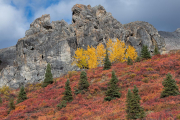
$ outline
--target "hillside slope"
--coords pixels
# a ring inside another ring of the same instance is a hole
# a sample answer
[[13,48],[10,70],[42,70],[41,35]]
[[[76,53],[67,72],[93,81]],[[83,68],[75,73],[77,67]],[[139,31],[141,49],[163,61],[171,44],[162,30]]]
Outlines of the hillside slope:
[[[175,80],[180,90],[180,54],[166,54],[159,56],[154,56],[150,59],[135,63],[132,65],[127,65],[127,63],[117,63],[113,64],[110,70],[103,70],[103,67],[99,67],[95,69],[86,70],[88,79],[90,86],[88,89],[88,91],[83,94],[74,95],[74,87],[77,87],[79,80],[80,76],[80,72],[70,72],[66,75],[60,78],[56,78],[56,83],[49,85],[45,88],[41,88],[40,84],[30,85],[25,88],[27,95],[28,99],[21,103],[17,104],[16,103],[17,98],[19,90],[14,90],[10,92],[10,97],[15,97],[15,110],[13,110],[8,114],[9,107],[8,106],[8,102],[5,97],[5,95],[0,95],[4,102],[0,106],[0,118],[3,120],[12,120],[16,119],[21,120],[27,119],[36,120],[57,120],[81,120],[86,119],[93,120],[120,120],[125,119],[126,115],[125,108],[126,110],[126,94],[129,87],[132,91],[134,84],[138,87],[141,98],[141,104],[144,108],[147,116],[146,119],[151,119],[155,120],[160,119],[171,119],[180,118],[180,95],[176,96],[172,96],[164,98],[160,98],[160,95],[163,89],[162,82],[168,72],[170,72]],[[118,79],[118,85],[121,89],[120,91],[122,94],[121,98],[116,99],[109,102],[104,102],[105,93],[107,85],[111,78],[111,74],[112,70],[114,70]],[[70,85],[73,92],[73,96],[74,100],[72,102],[68,103],[66,107],[59,110],[56,107],[62,100],[66,79],[70,77]]]

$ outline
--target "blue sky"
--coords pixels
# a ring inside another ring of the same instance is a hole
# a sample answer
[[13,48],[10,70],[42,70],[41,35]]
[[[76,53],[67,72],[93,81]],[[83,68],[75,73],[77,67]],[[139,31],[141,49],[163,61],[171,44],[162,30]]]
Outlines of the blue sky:
[[51,18],[51,21],[61,20],[63,19],[71,25],[72,14],[71,9],[75,4],[80,4],[89,5],[89,4],[93,7],[100,4],[107,10],[105,11],[112,13],[113,17],[123,24],[135,21],[144,21],[148,22],[154,26],[158,31],[167,31],[171,32],[177,30],[175,29],[180,28],[180,17],[179,13],[180,9],[180,0],[0,0],[0,49],[16,45],[17,41],[21,38],[25,36],[25,31],[29,29],[30,23],[32,23],[36,18],[40,17],[44,14],[50,14]]

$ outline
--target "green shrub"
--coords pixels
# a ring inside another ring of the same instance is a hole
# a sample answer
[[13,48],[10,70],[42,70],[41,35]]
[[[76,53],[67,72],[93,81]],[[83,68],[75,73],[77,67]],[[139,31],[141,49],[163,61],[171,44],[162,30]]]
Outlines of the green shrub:
[[155,69],[151,68],[146,68],[147,71],[153,71]]
[[4,95],[6,100],[10,99],[9,98],[10,93],[10,89],[9,86],[4,85],[1,89],[0,87],[0,93]]
[[143,82],[148,83],[149,82],[149,78],[146,77],[142,79]]
[[80,91],[82,90],[80,90],[76,88],[74,88],[74,94],[76,94],[76,95],[82,92]]
[[127,65],[133,65],[133,62],[131,58],[129,56],[128,58]]
[[131,76],[129,77],[133,78],[137,75],[134,73],[133,73],[129,75]]
[[135,61],[136,62],[140,62],[141,60],[141,59],[138,55]]
[[62,102],[57,105],[58,110],[63,109],[61,108],[66,107],[67,103],[66,105],[67,101],[65,100],[62,101]]

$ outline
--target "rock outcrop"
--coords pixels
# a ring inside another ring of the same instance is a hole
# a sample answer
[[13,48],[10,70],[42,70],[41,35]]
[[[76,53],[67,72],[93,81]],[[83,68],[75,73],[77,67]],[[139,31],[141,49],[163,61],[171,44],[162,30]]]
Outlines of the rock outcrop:
[[80,47],[86,49],[88,45],[96,47],[100,43],[106,44],[107,40],[111,39],[115,41],[117,38],[126,43],[126,45],[131,45],[135,47],[139,55],[143,45],[148,45],[148,49],[152,52],[156,44],[162,54],[165,50],[165,43],[163,38],[159,35],[157,30],[153,26],[146,22],[142,22],[138,21],[123,25],[112,16],[111,13],[106,12],[103,6],[99,5],[100,6],[91,7],[89,4],[88,6],[77,4],[72,8],[72,24],[67,24],[64,20],[58,21],[54,21],[50,24],[50,15],[44,15],[36,20],[30,24],[30,29],[26,31],[24,38],[19,39],[16,45],[16,59],[14,60],[14,64],[3,69],[0,74],[0,87],[6,84],[13,88],[17,88],[24,84],[38,82],[43,80],[47,63],[51,63],[53,77],[58,77],[62,74],[67,73],[67,71],[80,69],[71,65],[72,61],[72,57],[76,49]]
[[159,31],[159,33],[164,39],[166,44],[166,48],[167,52],[171,52],[175,51],[173,52],[180,50],[180,28],[179,28],[173,32],[171,32]]
[[4,68],[8,66],[13,66],[14,65],[14,61],[16,58],[16,47],[14,46],[6,48],[3,49],[0,49],[0,62],[1,60],[0,65],[0,71]]

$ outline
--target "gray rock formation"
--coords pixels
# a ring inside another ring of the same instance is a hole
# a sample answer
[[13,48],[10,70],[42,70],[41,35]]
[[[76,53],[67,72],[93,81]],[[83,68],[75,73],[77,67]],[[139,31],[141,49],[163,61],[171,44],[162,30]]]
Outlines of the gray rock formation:
[[12,66],[14,65],[14,61],[16,58],[16,47],[14,46],[6,48],[3,49],[0,49],[0,62],[1,60],[0,67],[0,71],[7,66],[7,65]]
[[173,50],[180,50],[180,29],[179,27],[176,31],[172,32],[159,31],[159,33],[164,39],[166,44],[166,48],[167,52],[169,52]]
[[6,84],[13,88],[17,88],[25,84],[38,82],[44,80],[45,71],[47,63],[51,63],[53,77],[58,77],[62,74],[64,74],[68,71],[75,70],[79,69],[75,66],[71,65],[72,61],[72,57],[74,54],[75,50],[79,47],[86,49],[88,45],[96,47],[100,43],[106,44],[107,40],[111,39],[115,41],[117,38],[123,41],[128,45],[130,44],[135,47],[139,55],[142,47],[142,45],[148,45],[148,50],[153,51],[156,44],[162,54],[165,50],[165,44],[164,39],[160,37],[157,30],[151,25],[146,22],[142,22],[138,21],[123,25],[112,17],[111,13],[106,12],[103,6],[99,5],[99,6],[92,7],[89,5],[87,6],[79,4],[75,4],[72,9],[72,24],[68,25],[64,20],[58,21],[54,21],[50,24],[50,15],[44,15],[36,20],[30,24],[30,29],[26,31],[24,38],[19,39],[16,45],[16,58],[14,61],[14,65],[8,66],[1,71],[0,76],[0,87]]

